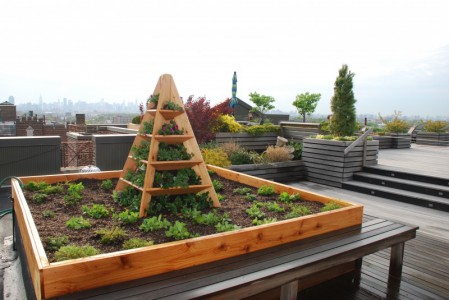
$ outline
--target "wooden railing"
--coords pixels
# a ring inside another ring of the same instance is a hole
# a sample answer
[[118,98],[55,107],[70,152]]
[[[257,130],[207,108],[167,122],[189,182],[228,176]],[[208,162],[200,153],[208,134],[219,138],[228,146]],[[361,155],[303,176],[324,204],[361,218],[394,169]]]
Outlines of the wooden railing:
[[366,144],[366,140],[369,134],[373,133],[373,129],[371,128],[364,133],[356,140],[352,143],[346,148],[345,147],[344,154],[345,156],[350,152],[357,146],[361,143],[363,142],[363,166],[365,166],[366,158],[366,150],[367,146]]

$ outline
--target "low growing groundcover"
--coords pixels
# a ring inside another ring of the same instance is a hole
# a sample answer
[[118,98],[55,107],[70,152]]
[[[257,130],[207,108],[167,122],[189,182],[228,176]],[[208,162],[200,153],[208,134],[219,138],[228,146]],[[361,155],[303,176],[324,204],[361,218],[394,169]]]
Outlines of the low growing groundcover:
[[130,189],[119,194],[112,191],[117,181],[86,179],[64,183],[49,185],[39,182],[30,182],[25,186],[24,193],[34,221],[50,262],[60,261],[73,258],[112,252],[206,235],[274,222],[341,207],[332,202],[325,206],[319,202],[301,200],[300,195],[278,194],[274,193],[271,186],[267,185],[258,189],[220,177],[212,173],[211,177],[220,200],[221,208],[212,208],[206,194],[152,197],[147,218],[138,219],[138,210],[140,198],[135,189]]

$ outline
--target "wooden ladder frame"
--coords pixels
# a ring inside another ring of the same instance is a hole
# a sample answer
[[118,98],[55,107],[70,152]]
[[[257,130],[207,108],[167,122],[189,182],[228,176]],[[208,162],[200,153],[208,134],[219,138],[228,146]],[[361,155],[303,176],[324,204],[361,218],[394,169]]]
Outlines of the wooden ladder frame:
[[[147,161],[141,159],[140,163],[147,164],[144,183],[143,187],[136,186],[123,178],[129,170],[135,171],[139,166],[135,158],[133,158],[131,149],[127,158],[118,182],[114,191],[120,191],[124,190],[126,186],[132,186],[142,192],[139,214],[140,217],[145,217],[151,201],[152,196],[197,193],[202,191],[208,192],[215,208],[220,206],[217,195],[214,189],[205,163],[202,156],[187,115],[182,101],[179,95],[172,76],[168,74],[163,74],[160,77],[152,95],[160,95],[156,109],[147,109],[141,121],[138,133],[132,145],[138,148],[143,140],[151,140],[149,153]],[[177,170],[184,168],[192,168],[201,179],[201,185],[192,185],[187,188],[176,187],[172,188],[165,188],[153,187],[154,179],[156,171]],[[193,153],[193,157],[189,160],[179,161],[156,161],[161,141],[168,144],[183,144],[189,153]],[[174,120],[178,126],[184,131],[184,135],[158,135],[158,131],[170,120]],[[164,110],[163,108],[169,100],[182,107],[182,111]],[[140,133],[143,132],[144,122],[148,122],[152,120],[154,121],[153,131],[151,135]]]

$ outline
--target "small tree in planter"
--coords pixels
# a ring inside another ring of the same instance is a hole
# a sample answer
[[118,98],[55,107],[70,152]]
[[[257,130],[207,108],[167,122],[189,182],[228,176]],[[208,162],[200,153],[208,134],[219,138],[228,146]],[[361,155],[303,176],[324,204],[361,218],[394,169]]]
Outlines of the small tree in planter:
[[380,143],[381,148],[410,148],[411,144],[411,135],[407,133],[410,126],[406,120],[400,119],[401,112],[395,111],[392,119],[388,120],[382,117],[379,112],[379,117],[382,122],[385,126],[382,134],[385,137],[378,137]]
[[271,104],[276,101],[273,97],[264,95],[261,95],[256,92],[249,94],[250,98],[250,100],[257,106],[252,109],[251,108],[251,112],[255,112],[259,114],[260,116],[260,124],[262,125],[264,122],[264,117],[265,113],[274,108],[276,107]]
[[309,94],[308,92],[301,94],[300,94],[296,96],[296,100],[292,103],[297,109],[299,114],[303,116],[303,121],[305,124],[306,120],[306,115],[308,115],[312,114],[315,110],[319,100],[320,100],[321,96],[321,94]]
[[334,94],[331,100],[331,108],[332,114],[329,126],[330,132],[335,136],[352,136],[357,126],[355,105],[356,99],[354,98],[352,77],[354,77],[354,73],[350,72],[347,65],[343,65],[335,82],[334,89]]
[[[355,105],[356,101],[354,97],[352,80],[354,73],[350,72],[347,65],[343,65],[335,82],[334,90],[334,94],[331,100],[331,106],[332,114],[329,124],[329,130],[332,136],[321,136],[327,139],[316,139],[310,138],[304,139],[303,148],[303,160],[306,167],[306,177],[310,181],[338,187],[342,187],[343,182],[352,178],[353,172],[360,171],[364,165],[363,156],[363,146],[359,145],[354,148],[349,156],[345,151],[357,137],[352,137],[357,126],[356,118]],[[378,141],[369,141],[366,154],[366,164],[377,164]]]

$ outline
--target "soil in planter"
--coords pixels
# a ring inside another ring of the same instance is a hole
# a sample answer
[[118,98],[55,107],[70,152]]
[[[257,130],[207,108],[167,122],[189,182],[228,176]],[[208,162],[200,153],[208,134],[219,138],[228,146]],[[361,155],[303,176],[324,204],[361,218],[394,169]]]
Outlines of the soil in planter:
[[[157,244],[174,241],[174,238],[168,238],[165,233],[166,229],[162,229],[151,232],[145,232],[139,229],[143,219],[132,225],[126,224],[114,219],[111,214],[121,212],[126,209],[114,202],[111,191],[106,191],[101,188],[102,180],[81,180],[74,183],[82,182],[84,187],[82,194],[82,200],[76,205],[67,205],[64,199],[66,192],[67,186],[63,185],[64,192],[50,195],[41,203],[31,200],[37,192],[24,191],[31,213],[42,241],[46,241],[49,237],[62,236],[68,236],[69,244],[78,246],[91,245],[103,253],[108,253],[123,250],[122,246],[123,240],[112,244],[105,244],[100,242],[100,237],[94,233],[99,229],[117,226],[125,230],[127,235],[126,239],[138,238],[153,242]],[[259,208],[265,215],[265,219],[271,219],[284,220],[291,209],[290,204],[279,201],[279,195],[264,196],[256,194],[258,189],[222,178],[213,173],[210,179],[219,181],[224,187],[217,192],[225,198],[221,202],[221,208],[215,209],[219,215],[226,213],[232,223],[243,228],[253,226],[254,217],[249,216],[246,210],[253,206],[255,200],[262,203],[275,202],[281,207],[285,208],[285,212],[278,212],[270,211],[265,205]],[[189,218],[185,217],[180,213],[176,215],[167,213],[162,216],[174,224],[176,220],[186,223],[189,232],[200,236],[213,234],[217,232],[214,225],[199,225]],[[111,212],[109,217],[96,219],[83,214],[82,205],[90,206],[93,204],[103,204]],[[89,220],[91,227],[87,229],[81,229],[75,230],[67,228],[66,223],[70,218],[81,216]],[[313,213],[319,213],[324,204],[319,202],[296,200],[293,204],[305,206]],[[248,187],[257,199],[253,200],[245,199],[246,195],[240,195],[233,192],[236,188]],[[54,261],[54,252],[46,248],[46,253],[50,262]],[[201,212],[205,213],[209,212],[215,208],[207,208]],[[54,216],[49,217],[49,212],[53,212]]]

